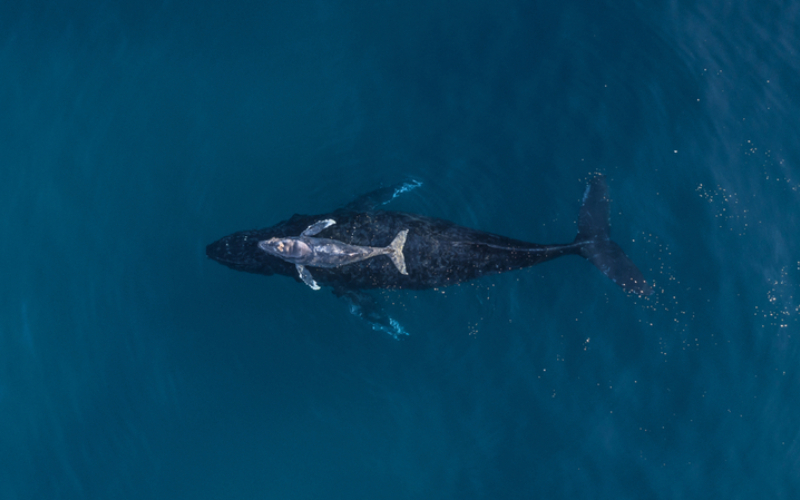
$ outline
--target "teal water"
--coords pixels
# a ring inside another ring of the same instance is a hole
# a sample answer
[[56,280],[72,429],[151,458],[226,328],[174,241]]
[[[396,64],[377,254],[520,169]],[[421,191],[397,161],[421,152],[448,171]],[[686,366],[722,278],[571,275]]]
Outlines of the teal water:
[[[0,498],[695,498],[796,498],[800,492],[800,339],[799,172],[799,2],[728,3],[705,0],[696,3],[522,2],[73,3],[44,2],[0,7],[0,357]],[[384,294],[385,305],[411,335],[399,340],[372,330],[329,291],[314,292],[290,279],[239,274],[205,258],[205,244],[234,231],[269,226],[298,213],[324,213],[369,190],[412,178],[424,184],[386,207],[445,218],[463,225],[539,243],[571,241],[585,180],[595,171],[607,174],[611,192],[613,235],[658,289],[653,298],[630,298],[582,259],[570,258],[448,289]]]

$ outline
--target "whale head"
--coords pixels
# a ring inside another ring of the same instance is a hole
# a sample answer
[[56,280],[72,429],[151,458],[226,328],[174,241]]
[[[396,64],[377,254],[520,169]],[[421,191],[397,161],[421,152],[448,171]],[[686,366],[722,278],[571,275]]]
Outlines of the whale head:
[[206,256],[230,268],[240,271],[267,275],[296,273],[294,266],[282,259],[259,248],[258,243],[264,240],[264,235],[257,231],[243,231],[226,236],[206,246]]
[[294,238],[276,238],[274,237],[267,240],[260,241],[257,246],[265,252],[269,254],[280,258],[288,262],[298,264],[302,264],[307,258],[312,256],[312,250],[306,243],[301,240]]

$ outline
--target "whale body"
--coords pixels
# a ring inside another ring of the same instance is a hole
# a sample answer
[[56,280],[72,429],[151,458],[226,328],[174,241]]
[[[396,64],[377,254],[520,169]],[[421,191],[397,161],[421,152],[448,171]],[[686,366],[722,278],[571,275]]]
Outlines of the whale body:
[[608,190],[604,176],[598,175],[590,181],[584,194],[578,221],[578,234],[572,242],[561,244],[540,244],[527,242],[461,226],[449,221],[421,215],[377,209],[401,191],[408,190],[408,185],[378,190],[328,214],[314,215],[297,215],[268,228],[236,232],[208,245],[206,251],[208,257],[235,270],[266,275],[286,275],[302,283],[295,265],[271,254],[259,247],[259,243],[275,238],[295,237],[320,220],[332,219],[337,222],[324,228],[317,236],[349,245],[369,247],[387,247],[401,231],[407,231],[403,252],[407,272],[403,275],[388,256],[379,256],[335,267],[311,267],[314,278],[319,285],[331,287],[335,293],[363,304],[363,297],[357,292],[375,289],[422,289],[446,287],[489,275],[519,270],[567,255],[575,255],[585,258],[626,291],[640,295],[649,295],[654,291],[638,269],[617,244],[610,239]]

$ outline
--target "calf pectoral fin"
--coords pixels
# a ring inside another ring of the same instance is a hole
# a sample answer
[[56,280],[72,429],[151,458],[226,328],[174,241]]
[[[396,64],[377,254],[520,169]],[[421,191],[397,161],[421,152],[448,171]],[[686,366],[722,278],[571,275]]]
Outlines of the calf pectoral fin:
[[320,290],[320,288],[313,278],[310,272],[305,266],[297,264],[296,267],[300,277],[304,283],[314,290]]
[[390,252],[388,255],[401,274],[406,275],[408,274],[406,268],[403,250],[407,237],[408,231],[407,229],[399,232],[395,238],[389,246]]
[[319,221],[310,226],[305,230],[301,234],[301,236],[313,236],[330,226],[336,224],[336,221],[332,219],[327,219],[325,220]]

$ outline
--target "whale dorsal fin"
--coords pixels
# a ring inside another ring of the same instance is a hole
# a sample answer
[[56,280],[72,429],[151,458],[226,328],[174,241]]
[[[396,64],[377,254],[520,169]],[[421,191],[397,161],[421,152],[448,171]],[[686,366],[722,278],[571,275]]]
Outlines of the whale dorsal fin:
[[325,219],[327,220],[322,220],[315,223],[310,226],[305,230],[301,234],[301,236],[313,236],[317,234],[326,228],[337,223],[332,219]]

